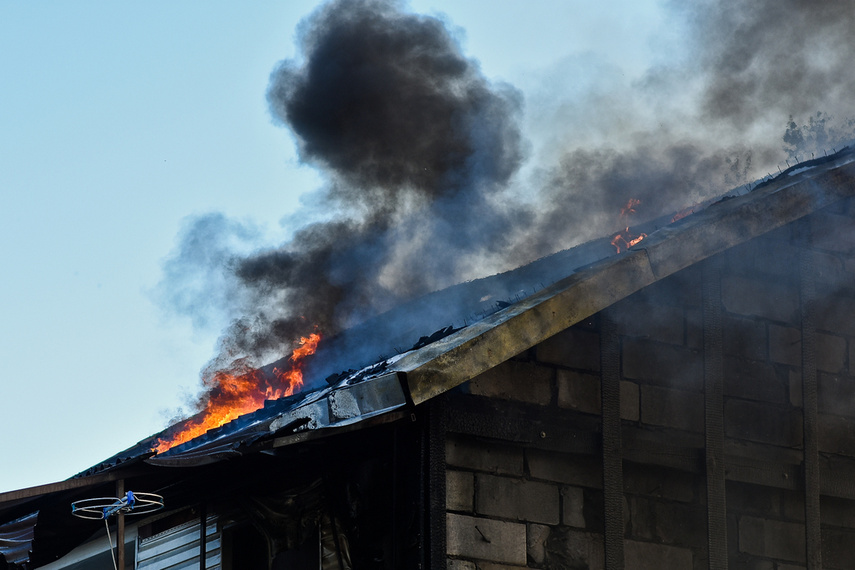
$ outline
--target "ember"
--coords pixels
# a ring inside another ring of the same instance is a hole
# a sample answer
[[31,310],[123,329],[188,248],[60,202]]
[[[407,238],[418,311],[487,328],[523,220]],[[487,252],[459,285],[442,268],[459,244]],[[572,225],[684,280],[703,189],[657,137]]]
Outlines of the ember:
[[627,205],[621,209],[620,220],[627,223],[624,231],[620,232],[613,237],[611,244],[616,248],[617,253],[621,253],[622,249],[625,250],[641,242],[648,235],[644,233],[636,235],[632,235],[629,230],[628,217],[636,212],[635,207],[641,204],[640,200],[632,198],[627,203]]
[[272,400],[292,395],[300,391],[303,386],[302,360],[307,356],[314,354],[321,338],[317,332],[305,337],[301,337],[299,345],[292,353],[289,359],[291,365],[285,370],[274,368],[272,374],[267,374],[258,369],[238,365],[235,369],[218,371],[206,382],[210,386],[203,410],[191,418],[178,425],[176,430],[169,435],[159,439],[152,449],[159,454],[203,434],[209,430],[223,425],[243,415],[262,408],[266,400]]
[[674,214],[670,222],[673,223],[690,215],[694,213],[695,206],[692,206],[685,208]]

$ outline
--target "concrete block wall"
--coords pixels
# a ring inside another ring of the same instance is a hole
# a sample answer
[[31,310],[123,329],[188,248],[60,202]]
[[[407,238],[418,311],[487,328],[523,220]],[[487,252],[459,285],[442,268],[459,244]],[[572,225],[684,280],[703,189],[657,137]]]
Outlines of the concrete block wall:
[[450,435],[446,449],[447,473],[446,483],[447,517],[447,544],[450,568],[472,569],[537,568],[603,568],[602,476],[600,463],[594,455],[573,456],[458,435]]
[[[819,448],[825,460],[855,458],[855,213],[847,202],[720,254],[726,446],[775,457],[800,455],[803,442],[801,375],[801,316],[798,263],[806,229],[810,229],[818,305],[816,344],[819,392]],[[677,441],[698,445],[699,466],[681,467],[634,458],[624,461],[624,551],[627,569],[707,568],[706,492],[703,465],[704,410],[702,268],[694,265],[639,292],[609,309],[620,335],[621,417],[625,431],[667,445]],[[466,570],[517,568],[600,568],[604,567],[602,468],[599,453],[570,453],[556,447],[451,433],[447,441],[447,538],[449,569]],[[596,315],[469,382],[465,397],[488,398],[532,411],[559,412],[593,420],[600,414],[600,315]],[[804,496],[798,484],[757,484],[727,481],[728,558],[731,569],[794,570],[805,566]],[[855,500],[822,497],[823,567],[855,569]]]
[[[598,454],[568,453],[557,443],[536,446],[453,433],[448,436],[446,450],[447,473],[446,486],[449,569],[472,570],[516,568],[560,569],[569,568],[604,569],[604,513],[602,483],[602,459]],[[704,567],[706,526],[702,479],[699,474],[626,462],[624,517],[627,568],[666,570]],[[595,420],[601,414],[599,327],[596,317],[563,332],[529,352],[474,379],[467,387],[468,397],[489,398],[524,408],[537,417],[538,411],[569,413]],[[674,426],[702,432],[702,395],[697,384],[692,392],[673,387],[651,372],[647,383],[628,376],[621,383],[621,416],[626,424],[651,427]],[[650,340],[629,338],[623,354],[640,354],[637,344]],[[686,321],[675,309],[662,326],[663,336],[671,324]],[[676,347],[684,346],[686,334],[679,332],[673,339]],[[678,356],[666,354],[662,360],[671,358],[672,369],[682,365]],[[638,362],[639,370],[653,370],[647,362]]]
[[[603,568],[603,509],[601,460],[593,454],[569,454],[517,443],[449,433],[446,448],[447,476],[446,480],[448,568],[458,570],[502,570],[508,568]],[[537,358],[540,348],[497,367],[471,381],[467,388],[471,395],[490,398],[532,410],[567,410],[594,417],[600,413],[599,336],[592,323],[565,331],[572,343],[552,343],[543,348],[544,358]],[[554,362],[570,362],[574,366],[556,366]],[[638,411],[628,408],[626,414],[637,415]]]
[[[817,306],[815,342],[818,391],[818,444],[821,463],[833,469],[834,462],[850,462],[855,455],[855,342],[855,230],[855,212],[849,200],[722,254],[722,289],[725,383],[725,433],[729,441],[762,452],[775,449],[782,453],[803,449],[802,370],[802,314],[798,272],[800,251],[808,250],[811,259]],[[732,568],[804,568],[806,563],[804,498],[801,479],[793,490],[728,481],[727,492],[729,556]],[[824,568],[855,568],[855,550],[850,546],[855,538],[855,502],[838,497],[821,497],[822,562]]]

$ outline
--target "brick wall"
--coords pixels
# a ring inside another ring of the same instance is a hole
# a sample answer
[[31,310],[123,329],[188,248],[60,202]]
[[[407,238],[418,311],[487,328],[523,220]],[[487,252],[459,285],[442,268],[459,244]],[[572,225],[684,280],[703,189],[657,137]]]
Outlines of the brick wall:
[[[817,296],[816,361],[818,385],[818,435],[823,493],[821,507],[823,567],[855,569],[855,505],[855,224],[850,203],[841,204],[718,255],[720,269],[726,478],[727,555],[730,569],[792,570],[805,567],[805,494],[801,468],[803,441],[799,251],[810,250]],[[604,568],[604,509],[600,434],[600,315],[596,315],[472,380],[464,389],[450,396],[456,415],[489,402],[490,414],[451,422],[446,447],[447,548],[449,569],[476,570],[515,568]],[[623,428],[624,556],[629,569],[702,569],[708,566],[707,510],[704,458],[704,391],[703,268],[700,263],[665,279],[609,308],[620,338],[620,412]]]

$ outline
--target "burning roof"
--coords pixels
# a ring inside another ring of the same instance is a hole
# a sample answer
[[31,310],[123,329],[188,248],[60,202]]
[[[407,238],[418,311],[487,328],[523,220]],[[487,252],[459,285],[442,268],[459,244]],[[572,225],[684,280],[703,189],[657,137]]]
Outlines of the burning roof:
[[[414,348],[332,376],[326,386],[267,401],[261,408],[156,455],[153,449],[163,433],[145,440],[65,482],[0,494],[0,535],[21,536],[26,543],[29,525],[21,518],[34,511],[53,494],[118,480],[132,473],[145,473],[151,478],[163,473],[163,467],[188,467],[220,462],[225,458],[246,457],[405,417],[417,405],[453,388],[652,283],[722,251],[773,230],[845,198],[855,197],[855,153],[846,150],[824,159],[801,164],[739,196],[727,196],[672,224],[670,216],[639,228],[648,236],[627,251],[618,254],[606,237],[503,274],[463,284],[430,295],[418,303],[428,324],[431,320],[430,307],[442,307],[445,295],[459,296],[465,291],[473,309],[487,302],[485,292],[517,290],[522,283],[538,283],[536,290],[530,288],[501,302],[460,327],[440,327],[441,332],[418,339]],[[358,342],[365,332],[357,327],[351,340],[344,333],[333,342]],[[394,310],[377,319],[394,319]]]
[[[764,132],[758,143],[750,126],[767,132],[773,122],[786,123],[780,109],[803,108],[806,103],[787,96],[783,106],[760,87],[777,84],[779,75],[770,65],[779,61],[784,46],[761,30],[767,16],[797,37],[844,32],[836,24],[852,16],[831,2],[810,9],[811,32],[782,18],[776,2],[764,2],[767,15],[752,5],[726,10],[715,4],[696,7],[704,27],[689,41],[703,67],[650,70],[638,94],[652,115],[652,125],[603,99],[580,105],[593,122],[614,114],[622,128],[607,144],[558,145],[547,164],[535,158],[536,179],[516,185],[531,150],[523,135],[523,95],[511,86],[485,77],[477,61],[465,55],[456,35],[441,18],[413,13],[394,0],[337,0],[321,6],[301,24],[297,58],[280,62],[272,72],[267,97],[274,120],[290,129],[303,162],[319,170],[325,183],[313,197],[326,216],[299,229],[287,243],[248,255],[226,254],[222,299],[230,316],[239,315],[223,336],[217,354],[202,375],[204,390],[197,403],[202,413],[182,423],[181,442],[261,407],[265,400],[293,393],[300,382],[312,393],[328,389],[324,380],[349,369],[360,370],[407,351],[423,337],[447,327],[463,328],[566,277],[573,269],[639,245],[661,221],[638,227],[638,220],[681,217],[672,210],[707,201],[756,177],[754,161],[780,155],[779,142]],[[163,289],[179,309],[192,314],[196,297],[209,298],[208,292],[186,291],[187,282],[208,287],[219,280],[185,275],[192,270],[193,248],[211,247],[210,226],[223,225],[221,215],[196,219],[167,268]],[[795,154],[828,140],[838,122],[820,112],[803,129],[790,117],[785,137],[786,149]],[[813,79],[828,84],[848,81],[840,70],[849,58],[823,53],[828,66],[813,66]],[[261,366],[282,355],[301,351],[301,340],[323,336],[313,357]],[[670,103],[672,94],[698,91],[690,112]],[[722,81],[739,85],[756,78],[749,91],[721,92]],[[721,59],[722,54],[748,62],[752,77]],[[501,278],[477,279],[518,266],[528,268],[504,273]],[[154,446],[163,451],[178,442],[167,437]],[[838,111],[836,95],[819,107]],[[613,229],[611,242],[589,240]],[[733,27],[733,12],[746,20]],[[795,87],[805,77],[792,73]]]
[[[453,29],[441,18],[414,13],[395,0],[328,1],[305,19],[300,28],[297,58],[280,62],[271,74],[267,97],[274,120],[291,130],[303,162],[318,170],[324,182],[311,201],[326,216],[299,229],[288,242],[246,255],[228,254],[222,294],[193,287],[214,287],[208,273],[193,275],[194,248],[210,247],[212,225],[225,234],[234,229],[219,216],[202,217],[189,225],[161,288],[178,311],[193,315],[199,299],[221,299],[230,318],[236,315],[204,377],[207,390],[217,386],[217,372],[247,365],[258,367],[296,348],[298,340],[317,331],[327,339],[431,292],[515,267],[596,238],[610,229],[621,208],[638,211],[614,229],[624,230],[614,243],[622,249],[644,236],[631,225],[713,198],[758,176],[756,163],[776,163],[782,155],[780,138],[769,133],[786,126],[785,147],[790,154],[816,152],[845,133],[849,91],[847,24],[853,16],[834,1],[805,6],[776,2],[697,5],[686,26],[699,26],[685,46],[703,65],[676,62],[674,68],[653,68],[631,92],[638,100],[627,106],[596,94],[573,105],[586,119],[556,121],[548,138],[565,142],[569,133],[595,131],[608,142],[594,145],[582,136],[572,144],[557,143],[540,157],[526,140],[522,93],[510,85],[487,78],[477,61],[465,54]],[[389,348],[359,346],[358,350],[327,352],[324,360],[339,368],[366,365]],[[402,338],[390,337],[392,327],[382,327],[381,345],[389,340],[401,350],[412,344],[408,331],[424,322],[401,323]],[[781,60],[794,59],[800,72],[789,73],[790,90],[780,88]],[[797,54],[779,41],[783,30],[803,41]],[[804,129],[788,116],[795,110],[812,113]],[[806,41],[821,36],[826,41],[841,38],[835,51]],[[686,93],[697,93],[687,109],[680,106]],[[454,308],[453,319],[468,312],[466,304]],[[537,173],[523,181],[524,163]],[[821,97],[813,82],[831,87]],[[808,65],[815,49],[822,65]],[[490,294],[515,297],[516,290]],[[769,17],[778,31],[767,33]],[[722,91],[721,84],[746,88]],[[620,127],[613,132],[605,125],[613,121]]]
[[[758,184],[749,194],[726,196],[675,222],[670,215],[640,226],[646,237],[627,251],[617,254],[609,236],[542,259],[512,271],[465,283],[433,293],[399,309],[409,321],[423,323],[410,331],[411,350],[383,344],[385,330],[398,331],[397,311],[389,311],[331,339],[325,349],[322,344],[306,371],[316,378],[308,383],[317,387],[320,377],[328,380],[323,387],[264,401],[262,407],[154,455],[154,449],[174,428],[146,440],[80,475],[87,476],[112,468],[131,459],[143,459],[152,465],[186,465],[210,462],[271,446],[297,443],[416,405],[455,387],[638,290],[685,267],[808,214],[843,197],[855,195],[855,153],[847,149],[829,157],[802,163]],[[325,357],[338,351],[349,355],[353,344],[361,344],[364,354],[374,354],[342,372],[339,361]],[[460,298],[468,299],[467,314],[442,311],[444,307],[461,307]],[[288,360],[268,364],[262,372],[269,374]]]

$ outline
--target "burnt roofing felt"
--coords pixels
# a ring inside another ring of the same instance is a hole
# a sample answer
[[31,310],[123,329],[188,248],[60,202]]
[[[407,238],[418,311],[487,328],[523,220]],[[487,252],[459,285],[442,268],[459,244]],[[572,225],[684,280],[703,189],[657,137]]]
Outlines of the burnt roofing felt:
[[[118,480],[127,472],[156,473],[163,467],[193,466],[286,446],[398,418],[411,406],[420,404],[467,381],[658,280],[720,252],[789,223],[844,198],[855,196],[855,153],[847,148],[833,155],[800,164],[762,182],[746,194],[726,196],[673,223],[663,219],[636,228],[648,234],[643,242],[618,255],[606,237],[544,258],[513,271],[461,284],[424,297],[406,306],[423,328],[412,332],[412,349],[369,344],[364,352],[377,358],[355,364],[345,372],[317,369],[312,372],[328,379],[325,387],[273,401],[258,410],[158,455],[151,450],[161,433],[148,438],[64,482],[0,494],[0,554],[17,559],[22,549],[22,518],[41,508],[42,502],[53,494]],[[365,342],[367,337],[383,339],[385,323],[394,319],[394,311],[377,317],[331,342],[332,347]],[[446,298],[469,298],[468,315],[450,314]],[[396,354],[384,358],[383,350]]]

